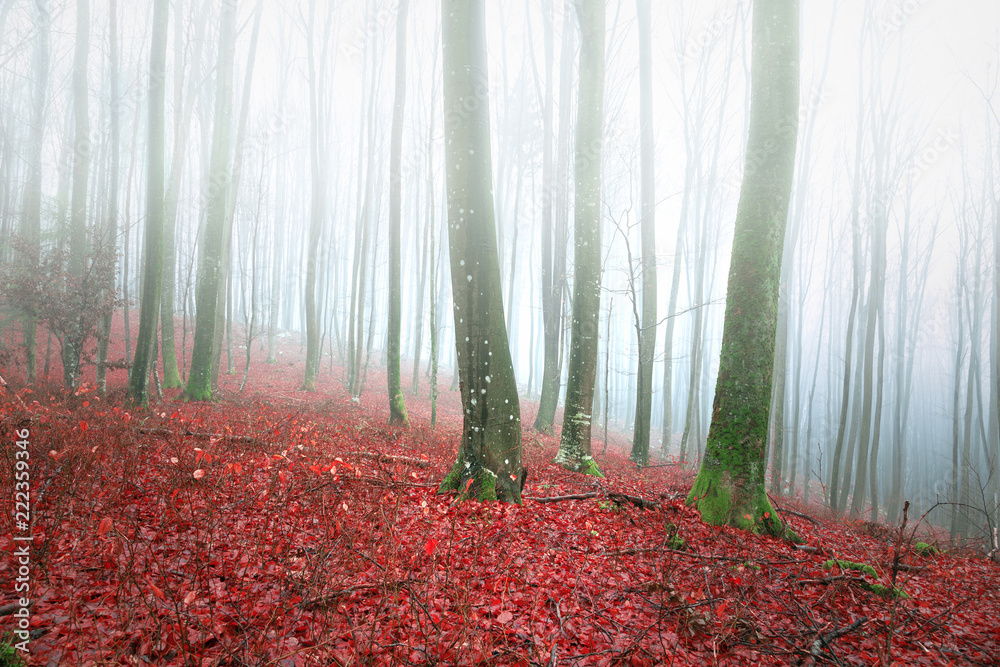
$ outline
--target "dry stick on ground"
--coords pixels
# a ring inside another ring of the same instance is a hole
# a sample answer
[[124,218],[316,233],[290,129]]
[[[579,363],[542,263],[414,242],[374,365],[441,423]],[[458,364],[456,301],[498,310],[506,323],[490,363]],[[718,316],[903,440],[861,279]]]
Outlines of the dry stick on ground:
[[216,439],[253,444],[264,444],[264,441],[257,437],[218,433],[194,432],[187,430],[180,432],[162,428],[148,428],[142,427],[137,429],[137,432],[147,434],[171,436],[191,437],[202,439]]
[[820,522],[815,518],[803,513],[784,507],[780,507],[773,497],[768,493],[768,498],[771,503],[773,508],[780,513],[785,513],[810,522],[814,525],[820,525]]
[[523,499],[544,503],[595,498],[605,496],[611,501],[620,504],[627,502],[644,509],[654,509],[660,507],[659,503],[623,493],[607,491],[603,492],[594,491],[580,494],[572,494],[561,496],[548,496],[538,497],[524,496]]
[[531,500],[542,503],[551,502],[555,502],[571,500],[579,500],[599,497],[601,494],[597,492],[587,492],[589,493],[574,494],[559,496],[545,496],[541,497],[523,496],[523,500]]
[[340,456],[354,456],[373,459],[385,462],[389,462],[402,463],[424,468],[430,465],[429,461],[417,458],[404,456],[389,455],[376,452],[368,452],[358,451],[356,452],[348,452],[340,454]]
[[830,642],[840,637],[852,632],[868,621],[868,617],[860,617],[848,626],[820,636],[814,641],[811,647],[810,654],[817,660],[819,660],[824,646],[831,651]]

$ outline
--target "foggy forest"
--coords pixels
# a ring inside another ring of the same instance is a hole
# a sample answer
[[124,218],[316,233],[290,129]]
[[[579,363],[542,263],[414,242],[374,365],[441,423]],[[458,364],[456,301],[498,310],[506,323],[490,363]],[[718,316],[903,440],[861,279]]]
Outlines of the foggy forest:
[[288,0],[0,0],[0,412],[4,441],[0,596],[0,667],[29,664],[328,665],[997,664],[1000,498],[1000,8],[995,2],[923,0]]

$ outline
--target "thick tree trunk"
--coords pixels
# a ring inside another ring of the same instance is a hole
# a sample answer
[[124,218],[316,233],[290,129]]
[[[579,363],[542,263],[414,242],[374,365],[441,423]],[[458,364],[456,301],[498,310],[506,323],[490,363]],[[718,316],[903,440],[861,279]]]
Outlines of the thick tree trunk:
[[798,112],[798,38],[799,8],[797,0],[755,0],[753,17],[752,96],[746,164],[737,215],[727,293],[727,302],[719,375],[705,456],[687,501],[697,506],[704,522],[786,535],[787,531],[772,508],[764,490],[768,415],[770,404],[781,258],[794,170]]
[[574,297],[566,399],[560,445],[555,462],[569,469],[603,477],[591,454],[592,411],[599,339],[599,320],[601,277],[601,179],[603,132],[605,53],[605,8],[603,0],[581,0],[577,5],[581,33],[580,76],[576,138],[575,184]]
[[145,268],[143,278],[139,329],[135,353],[129,376],[128,400],[133,405],[148,405],[148,386],[151,367],[155,365],[154,344],[157,337],[157,322],[159,317],[163,262],[164,188],[165,81],[168,11],[168,0],[154,0],[152,37],[149,73],[150,91],[149,95],[146,191],[146,215],[144,237]]
[[462,439],[456,463],[441,484],[438,491],[456,490],[481,499],[520,503],[524,474],[521,462],[521,427],[519,401],[506,333],[492,191],[491,158],[484,0],[442,0],[442,22],[448,223],[457,354],[464,419]]

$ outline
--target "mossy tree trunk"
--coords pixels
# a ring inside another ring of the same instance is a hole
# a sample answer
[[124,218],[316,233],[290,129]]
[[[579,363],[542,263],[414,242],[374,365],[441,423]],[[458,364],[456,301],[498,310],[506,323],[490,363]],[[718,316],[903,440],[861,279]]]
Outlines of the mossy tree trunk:
[[145,269],[143,275],[139,330],[134,357],[129,376],[128,401],[133,405],[146,405],[148,401],[148,386],[151,367],[155,364],[154,343],[157,337],[157,324],[159,316],[163,261],[164,183],[165,81],[168,10],[168,0],[154,0],[152,38],[150,53],[147,167],[146,196],[146,216],[144,236]]
[[687,501],[697,507],[705,523],[731,526],[784,535],[786,530],[772,508],[765,491],[765,475],[768,417],[771,394],[781,257],[793,177],[798,120],[798,0],[754,0],[750,122],[745,167],[735,227],[719,374],[705,456]]
[[220,21],[219,49],[216,73],[216,93],[212,144],[207,192],[206,222],[196,285],[196,320],[191,366],[185,392],[187,399],[203,401],[211,399],[213,355],[224,234],[226,225],[227,193],[230,179],[229,166],[230,122],[232,107],[232,85],[235,33],[235,2],[222,2]]
[[442,0],[442,25],[448,227],[459,382],[464,415],[462,439],[456,463],[439,487],[439,492],[456,490],[481,499],[520,503],[523,472],[521,461],[521,429],[519,401],[506,333],[493,201],[484,0]]
[[581,30],[580,79],[575,159],[575,191],[574,293],[566,399],[560,445],[555,461],[566,468],[598,476],[602,476],[591,454],[592,411],[599,339],[599,321],[601,269],[601,166],[604,102],[605,7],[603,0],[582,0],[576,5]]
[[396,425],[409,425],[401,387],[400,354],[401,336],[401,168],[403,119],[406,88],[406,28],[408,0],[399,0],[398,6],[396,32],[396,55],[395,94],[390,144],[389,241],[389,291],[387,361],[387,386],[390,414],[389,423]]
[[652,101],[652,50],[650,0],[636,0],[639,35],[640,121],[641,141],[640,156],[641,210],[640,227],[641,247],[642,322],[638,339],[639,360],[636,390],[636,408],[631,459],[642,465],[648,464],[652,405],[652,381],[657,322],[657,286],[655,244],[655,204],[654,143]]

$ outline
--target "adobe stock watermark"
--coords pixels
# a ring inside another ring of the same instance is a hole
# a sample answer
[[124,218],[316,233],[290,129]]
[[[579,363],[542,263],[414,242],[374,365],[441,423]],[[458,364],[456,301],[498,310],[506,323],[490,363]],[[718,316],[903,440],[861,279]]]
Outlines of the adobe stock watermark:
[[797,115],[794,119],[790,116],[781,119],[774,125],[774,129],[764,142],[744,156],[743,169],[732,174],[723,182],[730,191],[741,192],[744,178],[748,175],[753,175],[770,161],[771,157],[781,146],[781,140],[787,139],[792,133],[797,134],[808,119],[812,116],[833,97],[833,92],[824,87],[818,87],[801,97]]
[[940,161],[943,156],[953,147],[957,144],[960,138],[960,133],[953,127],[939,129],[934,139],[915,153],[907,169],[907,174],[915,183],[927,171]]
[[884,33],[888,35],[897,32],[902,29],[906,22],[914,16],[927,2],[927,0],[902,0],[893,6],[882,26]]
[[30,598],[31,553],[32,536],[31,530],[30,479],[30,454],[28,450],[30,433],[28,428],[16,430],[14,473],[14,506],[13,519],[15,547],[12,554],[14,561],[13,591],[15,595],[15,609],[13,616],[16,624],[12,634],[16,640],[12,645],[19,651],[27,653],[30,640],[30,609],[32,602]]

